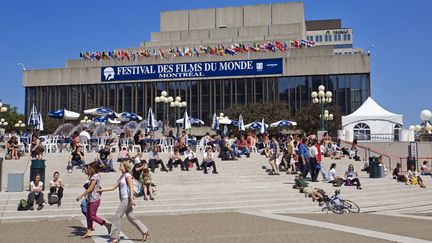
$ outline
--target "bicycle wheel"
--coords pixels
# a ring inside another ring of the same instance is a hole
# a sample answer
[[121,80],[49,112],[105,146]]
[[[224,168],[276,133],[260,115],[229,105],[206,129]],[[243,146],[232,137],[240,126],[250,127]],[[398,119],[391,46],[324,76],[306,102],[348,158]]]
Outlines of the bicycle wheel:
[[344,209],[343,205],[339,205],[333,200],[327,203],[327,207],[332,211],[334,211],[332,212],[338,214],[342,214],[344,213]]
[[360,211],[360,207],[356,204],[350,200],[341,200],[343,204],[343,205],[349,212],[354,213],[359,213]]

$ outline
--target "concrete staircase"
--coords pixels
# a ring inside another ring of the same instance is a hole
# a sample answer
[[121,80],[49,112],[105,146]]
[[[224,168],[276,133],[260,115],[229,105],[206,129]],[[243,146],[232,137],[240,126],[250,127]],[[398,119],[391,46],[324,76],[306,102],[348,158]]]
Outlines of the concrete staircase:
[[[217,160],[219,174],[205,174],[194,169],[186,173],[177,168],[168,173],[157,171],[153,175],[153,180],[157,187],[156,201],[148,201],[138,198],[134,212],[139,215],[174,214],[239,211],[246,210],[259,210],[273,212],[320,212],[321,208],[296,190],[292,189],[294,175],[269,176],[262,167],[268,165],[267,160],[262,156],[254,154],[251,158],[243,158],[237,161],[223,161]],[[431,198],[432,178],[422,176],[428,188],[423,189],[398,183],[389,177],[378,179],[370,179],[363,171],[360,175],[363,190],[357,190],[353,187],[341,187],[342,197],[352,200],[360,206],[362,212],[432,212]],[[59,171],[65,183],[65,191],[61,207],[46,205],[43,210],[18,212],[17,205],[19,200],[27,197],[28,192],[9,193],[5,192],[0,193],[0,222],[39,220],[44,219],[60,219],[82,217],[79,205],[74,199],[84,190],[82,186],[87,178],[79,169],[68,175],[65,169],[67,154],[47,154],[45,158],[47,162],[46,177],[46,185],[54,171]],[[110,219],[119,205],[118,191],[104,193],[98,213]],[[117,181],[121,173],[102,173],[102,187],[109,187]],[[358,170],[363,165],[348,159],[337,160],[337,170],[341,176],[349,163],[353,163]],[[312,186],[322,188],[332,195],[336,188],[324,182],[315,182]],[[331,159],[325,159],[325,165],[328,169]],[[86,155],[86,159],[93,159],[95,154]],[[162,157],[167,162],[167,154]],[[44,192],[46,200],[48,192]]]

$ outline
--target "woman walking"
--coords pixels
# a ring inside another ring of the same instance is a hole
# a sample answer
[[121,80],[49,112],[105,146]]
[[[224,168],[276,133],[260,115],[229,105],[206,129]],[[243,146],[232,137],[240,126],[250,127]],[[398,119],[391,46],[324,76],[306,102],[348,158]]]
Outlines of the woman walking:
[[87,238],[92,237],[93,222],[97,222],[97,223],[106,227],[109,235],[111,232],[111,224],[102,219],[96,215],[101,200],[100,185],[100,177],[99,173],[102,168],[98,162],[99,161],[95,160],[86,165],[86,172],[89,178],[87,182],[83,187],[87,190],[75,199],[79,201],[86,196],[86,200],[88,201],[86,217],[87,219],[87,231],[83,238]]
[[112,188],[106,189],[99,189],[98,192],[100,193],[106,191],[112,191],[119,188],[119,195],[121,203],[114,216],[113,221],[113,228],[111,234],[111,242],[118,242],[119,240],[120,226],[122,217],[126,213],[127,218],[131,224],[135,226],[137,230],[141,231],[142,237],[142,241],[146,241],[149,235],[147,227],[133,215],[133,206],[135,206],[135,199],[133,181],[132,177],[130,173],[130,166],[125,162],[121,162],[119,165],[119,169],[122,174],[118,180],[116,184],[114,184]]

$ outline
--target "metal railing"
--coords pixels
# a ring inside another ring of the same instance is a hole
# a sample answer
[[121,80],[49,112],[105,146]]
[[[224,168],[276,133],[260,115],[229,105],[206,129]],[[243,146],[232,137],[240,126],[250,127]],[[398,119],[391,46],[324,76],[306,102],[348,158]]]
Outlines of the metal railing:
[[[356,146],[360,151],[360,149],[364,150],[364,158],[367,159],[373,155],[377,155],[387,159],[389,167],[388,165],[389,170],[392,170],[392,158],[397,160],[401,158],[400,156],[397,156],[386,153],[363,145],[357,144]],[[339,140],[342,142],[351,146],[353,145],[353,143],[348,141],[343,140]]]
[[399,137],[398,134],[390,133],[376,133],[374,134],[355,134],[354,136],[358,141],[362,141],[381,142],[386,142],[399,141]]

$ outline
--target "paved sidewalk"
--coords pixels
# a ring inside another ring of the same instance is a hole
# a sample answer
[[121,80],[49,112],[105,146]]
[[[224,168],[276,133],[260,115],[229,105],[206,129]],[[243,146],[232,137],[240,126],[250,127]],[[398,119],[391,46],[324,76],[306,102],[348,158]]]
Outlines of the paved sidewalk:
[[[199,243],[204,242],[208,243],[233,242],[263,243],[264,242],[371,242],[387,242],[382,240],[346,233],[315,227],[307,226],[238,213],[214,213],[212,214],[199,214],[167,216],[138,217],[149,227],[150,237],[150,242],[167,242],[171,243],[178,242]],[[132,239],[137,240],[141,238],[140,234],[125,218],[121,230]]]
[[80,222],[76,220],[60,221],[45,221],[35,222],[8,223],[0,224],[0,234],[1,238],[0,242],[29,242],[33,243],[62,242],[74,242],[87,243],[94,242],[90,239],[81,239],[81,235],[85,234],[85,229]]
[[432,240],[432,236],[430,232],[432,222],[430,220],[426,220],[403,217],[390,216],[370,214],[345,214],[341,215],[333,214],[286,214],[294,217],[307,219],[348,226],[377,231],[385,233],[393,234],[426,240]]
[[[323,242],[323,240],[333,242],[387,242],[382,240],[321,228],[308,226],[237,213],[212,213],[210,214],[201,214],[160,216],[138,217],[149,227],[150,233],[149,242],[171,243],[178,242],[196,243],[245,242],[257,243],[270,242]],[[29,242],[33,243],[44,242],[94,242],[90,239],[83,240],[79,237],[85,233],[85,228],[79,220],[57,221],[44,221],[29,223],[5,223],[0,225],[0,233],[3,242]],[[121,231],[130,239],[138,242],[141,238],[141,234],[124,218]],[[104,243],[109,237],[102,234],[101,236],[94,239]],[[95,226],[102,232],[106,232],[105,227]]]

